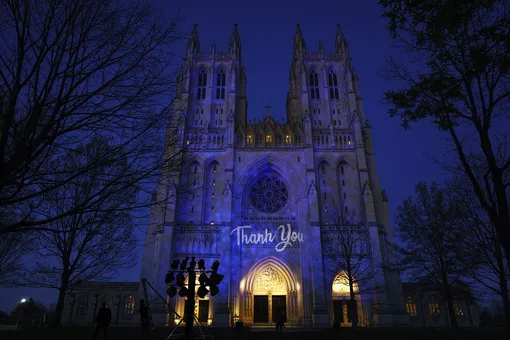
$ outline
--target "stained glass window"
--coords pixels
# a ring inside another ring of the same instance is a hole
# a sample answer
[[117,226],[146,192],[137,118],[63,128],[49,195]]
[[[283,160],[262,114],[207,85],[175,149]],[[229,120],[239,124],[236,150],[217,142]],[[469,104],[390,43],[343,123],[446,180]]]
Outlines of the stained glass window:
[[288,200],[288,190],[284,182],[276,176],[268,174],[264,174],[258,178],[256,182],[251,186],[249,194],[249,201],[254,208],[260,212],[265,213],[275,213],[284,208]]

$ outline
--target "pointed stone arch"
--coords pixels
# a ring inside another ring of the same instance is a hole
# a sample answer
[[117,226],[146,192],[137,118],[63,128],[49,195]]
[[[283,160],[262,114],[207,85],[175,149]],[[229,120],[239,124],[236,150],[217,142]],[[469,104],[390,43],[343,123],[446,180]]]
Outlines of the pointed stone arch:
[[258,260],[251,266],[241,283],[241,289],[255,293],[259,292],[264,294],[269,291],[287,294],[287,292],[296,291],[297,289],[297,279],[289,266],[282,260],[273,256],[267,256]]
[[272,168],[277,172],[281,174],[286,174],[285,179],[290,183],[294,184],[298,184],[296,188],[298,193],[299,197],[303,197],[307,190],[306,184],[302,182],[300,178],[293,167],[292,167],[284,161],[280,159],[270,155],[266,155],[253,162],[244,172],[239,179],[237,183],[237,187],[242,191],[260,171],[263,166],[267,164],[271,164]]

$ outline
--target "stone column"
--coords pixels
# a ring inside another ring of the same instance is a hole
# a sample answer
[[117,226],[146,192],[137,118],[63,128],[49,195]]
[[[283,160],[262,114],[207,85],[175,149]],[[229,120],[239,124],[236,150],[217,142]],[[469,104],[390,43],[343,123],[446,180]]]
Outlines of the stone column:
[[[151,283],[152,277],[147,278],[157,291],[164,297],[166,297],[166,292],[167,286],[164,280],[167,273],[170,268],[170,262],[172,254],[172,242],[174,223],[172,222],[164,225],[164,227],[161,231],[158,238],[159,246],[158,258],[152,261],[156,261],[156,270],[153,277],[155,281]],[[161,300],[152,289],[151,287],[147,285],[147,289],[149,297],[155,299],[150,306],[154,324],[157,326],[161,326],[165,325],[167,318],[167,307],[165,301]]]
[[289,290],[287,293],[287,306],[286,311],[287,319],[289,320],[293,318],[293,301],[292,299],[293,295],[293,291]]
[[272,292],[270,291],[268,291],[268,320],[271,325],[273,323],[272,314]]
[[215,311],[212,323],[214,327],[229,327],[231,314],[230,313],[229,302],[230,288],[230,251],[231,251],[230,247],[231,237],[220,237],[221,235],[230,235],[230,225],[220,227],[223,229],[218,233],[215,233],[213,253],[219,254],[219,259],[220,265],[218,273],[225,276],[219,287],[220,291],[214,298]]
[[378,226],[373,224],[368,226],[372,253],[372,262],[374,274],[374,300],[373,304],[374,320],[375,326],[391,326],[393,323],[393,318],[388,303],[384,273],[383,269],[381,268],[382,264],[380,245]]
[[248,291],[247,294],[247,305],[248,305],[247,310],[248,320],[249,318],[250,322],[253,322],[253,296],[252,292]]
[[114,299],[116,307],[116,317],[115,324],[118,325],[119,323],[120,315],[121,311],[122,301],[121,295],[117,295]]
[[297,310],[297,291],[291,290],[292,291],[288,291],[287,296],[288,301],[287,312],[287,316],[288,320],[294,320],[298,319]]
[[320,226],[311,227],[311,244],[313,244],[312,255],[313,290],[313,319],[315,327],[329,327],[329,320],[325,301],[324,272],[322,253],[322,248],[320,230]]

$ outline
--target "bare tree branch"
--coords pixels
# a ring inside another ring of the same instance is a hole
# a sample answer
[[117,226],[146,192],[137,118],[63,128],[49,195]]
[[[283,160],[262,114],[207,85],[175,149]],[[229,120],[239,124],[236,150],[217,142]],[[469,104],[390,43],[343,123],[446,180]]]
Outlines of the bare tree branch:
[[430,187],[423,183],[419,183],[415,190],[415,197],[407,199],[398,208],[396,223],[398,227],[398,232],[402,245],[398,247],[398,252],[405,270],[414,280],[427,284],[438,284],[440,289],[439,296],[447,301],[451,324],[454,328],[458,327],[455,316],[454,305],[455,291],[453,287],[464,283],[467,271],[476,266],[477,262],[477,256],[467,249],[461,246],[463,238],[462,230],[458,226],[462,211],[459,206],[459,202],[454,200],[443,188],[434,183]]
[[[182,40],[184,35],[177,31],[178,18],[168,21],[158,15],[147,5],[134,1],[106,0],[25,0],[15,1],[5,0],[0,2],[0,114],[0,233],[47,230],[47,225],[81,212],[86,213],[96,208],[87,202],[73,206],[72,210],[46,216],[43,198],[54,190],[73,182],[88,172],[102,168],[107,161],[125,159],[130,163],[129,172],[112,180],[115,187],[137,183],[142,186],[154,186],[164,168],[167,174],[177,172],[183,160],[184,150],[190,146],[184,144],[178,131],[182,121],[181,109],[171,101],[176,95],[178,70],[173,64],[172,45]],[[85,168],[62,169],[56,160],[75,151],[77,145],[86,144],[98,136],[106,136],[116,142],[109,152],[88,163]],[[136,210],[157,202],[136,201],[129,209]],[[96,192],[95,199],[107,198],[104,192]]]
[[336,275],[335,284],[343,285],[349,288],[350,304],[349,309],[353,327],[357,327],[358,317],[355,296],[368,291],[373,292],[373,285],[374,272],[372,266],[371,245],[368,233],[368,229],[365,224],[364,220],[356,209],[349,209],[346,211],[340,207],[338,211],[334,210],[330,211],[330,219],[323,232],[323,249],[327,260],[325,262],[327,269],[331,271]]
[[[119,269],[132,266],[137,262],[136,241],[133,233],[134,225],[131,213],[118,207],[129,206],[136,196],[137,189],[136,185],[118,188],[111,185],[110,177],[118,176],[126,172],[131,164],[126,160],[115,159],[104,167],[90,171],[76,179],[76,180],[46,194],[43,206],[49,216],[60,215],[62,211],[68,211],[74,206],[80,206],[85,201],[91,202],[90,207],[96,207],[96,210],[83,211],[55,220],[46,227],[51,230],[38,233],[38,247],[35,253],[36,262],[33,270],[26,270],[14,283],[18,285],[37,287],[53,288],[59,291],[56,322],[60,322],[66,294],[85,282],[92,280],[107,280],[113,278]],[[111,145],[108,141],[98,138],[86,145],[77,147],[76,152],[59,159],[62,168],[68,169],[85,167],[87,162],[92,162],[103,153],[107,153]],[[102,195],[100,200],[96,198],[95,192],[108,190],[111,195]],[[57,174],[55,180],[60,180]]]
[[[510,27],[510,6],[508,1],[496,0],[469,1],[459,6],[457,1],[379,0],[384,10],[383,17],[388,20],[388,29],[393,38],[402,44],[406,55],[418,61],[416,71],[402,73],[392,60],[385,71],[389,79],[398,81],[397,88],[387,91],[383,98],[392,106],[388,114],[400,118],[403,126],[408,129],[410,124],[422,120],[429,120],[440,130],[448,134],[453,142],[458,164],[453,165],[468,178],[477,199],[496,229],[507,258],[506,264],[510,267],[510,241],[509,176],[507,170],[509,166],[508,148],[506,143],[507,131],[499,128],[510,124],[510,46],[508,38]],[[470,158],[472,154],[481,156],[488,176],[477,176]],[[452,166],[451,157],[447,167]],[[504,149],[506,157],[501,156]]]

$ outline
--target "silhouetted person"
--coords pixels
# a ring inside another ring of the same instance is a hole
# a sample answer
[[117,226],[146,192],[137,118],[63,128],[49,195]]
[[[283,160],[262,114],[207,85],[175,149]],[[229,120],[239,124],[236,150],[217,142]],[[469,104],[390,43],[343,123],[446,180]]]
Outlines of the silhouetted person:
[[279,308],[277,313],[276,322],[276,328],[277,332],[282,332],[283,330],[284,325],[285,321],[285,312],[283,308]]
[[141,331],[141,340],[145,339],[148,334],[150,334],[151,327],[150,326],[149,309],[147,305],[145,305],[145,300],[141,299],[140,302],[140,306],[139,313],[140,311]]
[[103,303],[102,307],[99,310],[97,315],[95,319],[96,324],[97,324],[95,333],[93,338],[94,340],[102,328],[104,332],[104,336],[105,340],[107,339],[107,335],[108,331],[107,330],[112,317],[111,310],[108,308],[107,303]]

